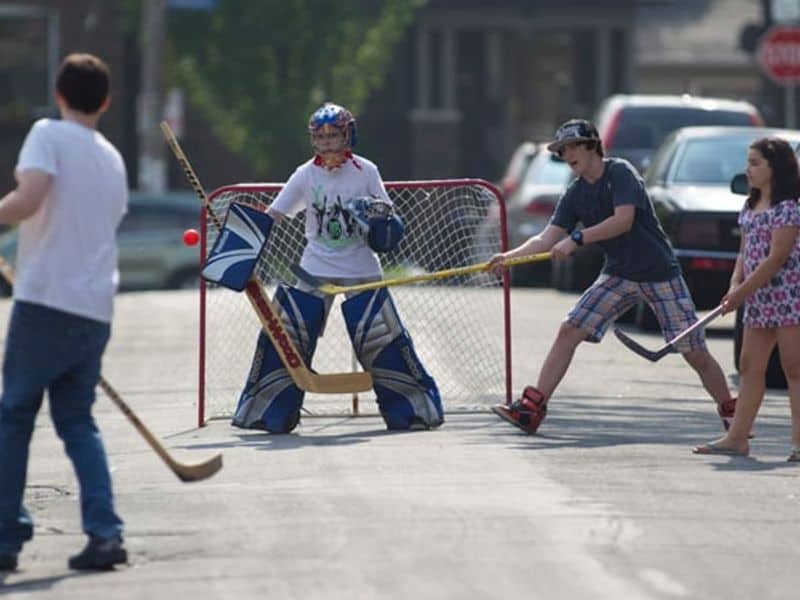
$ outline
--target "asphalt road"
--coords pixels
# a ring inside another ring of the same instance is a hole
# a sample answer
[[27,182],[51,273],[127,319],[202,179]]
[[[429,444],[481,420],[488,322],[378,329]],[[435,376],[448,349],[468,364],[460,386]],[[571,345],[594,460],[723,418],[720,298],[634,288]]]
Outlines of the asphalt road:
[[[494,417],[486,408],[449,403],[446,425],[434,432],[386,433],[378,417],[346,417],[349,398],[340,398],[342,415],[306,417],[295,435],[275,436],[233,429],[222,419],[196,430],[196,299],[191,292],[121,294],[104,374],[178,461],[197,462],[222,451],[225,468],[209,480],[188,484],[177,481],[116,407],[100,395],[96,410],[112,464],[118,508],[125,521],[130,564],[111,573],[83,574],[68,571],[65,559],[83,546],[74,478],[45,410],[40,417],[34,437],[26,501],[36,521],[36,535],[20,555],[20,571],[0,576],[0,595],[16,598],[137,599],[376,598],[755,599],[795,598],[800,584],[800,467],[784,462],[790,446],[786,391],[770,391],[756,426],[751,458],[692,456],[691,445],[714,438],[721,429],[713,407],[690,368],[676,355],[652,364],[628,352],[611,336],[601,344],[581,347],[538,435],[529,437]],[[513,290],[515,388],[533,380],[561,319],[576,297],[551,291]],[[731,321],[727,316],[710,331],[710,347],[728,373],[732,374]],[[636,333],[651,348],[663,344],[659,337]],[[0,314],[5,323],[10,302],[2,300]]]

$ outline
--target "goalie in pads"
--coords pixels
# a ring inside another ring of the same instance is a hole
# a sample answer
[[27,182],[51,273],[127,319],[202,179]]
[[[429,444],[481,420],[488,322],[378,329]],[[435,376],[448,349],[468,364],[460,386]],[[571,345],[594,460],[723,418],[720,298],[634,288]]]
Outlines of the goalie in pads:
[[[300,265],[310,274],[339,285],[352,285],[381,279],[382,271],[376,252],[388,252],[396,247],[403,232],[403,222],[396,216],[376,165],[365,158],[351,153],[356,141],[356,123],[349,110],[327,102],[311,115],[308,125],[314,156],[296,169],[266,213],[276,222],[306,210],[306,243]],[[341,306],[353,347],[360,362],[372,376],[378,407],[388,429],[433,429],[443,423],[443,410],[437,386],[419,360],[409,333],[404,327],[388,292],[382,289],[349,295]],[[298,425],[304,393],[292,381],[268,338],[261,332],[250,373],[232,422],[237,427],[262,429],[275,433],[288,433]],[[318,339],[324,328],[333,299],[299,283],[297,288],[280,286],[275,296],[284,326],[309,365]]]

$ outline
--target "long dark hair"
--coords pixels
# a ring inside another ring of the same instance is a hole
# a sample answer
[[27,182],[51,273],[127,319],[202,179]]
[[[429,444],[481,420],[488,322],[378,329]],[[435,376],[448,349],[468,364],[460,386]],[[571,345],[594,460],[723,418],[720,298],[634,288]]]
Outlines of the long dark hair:
[[[756,140],[749,147],[759,151],[772,169],[771,192],[770,205],[773,206],[782,201],[789,199],[797,200],[800,195],[800,172],[796,155],[788,142],[778,137],[767,137]],[[747,209],[753,209],[760,198],[760,190],[752,187],[746,202]]]

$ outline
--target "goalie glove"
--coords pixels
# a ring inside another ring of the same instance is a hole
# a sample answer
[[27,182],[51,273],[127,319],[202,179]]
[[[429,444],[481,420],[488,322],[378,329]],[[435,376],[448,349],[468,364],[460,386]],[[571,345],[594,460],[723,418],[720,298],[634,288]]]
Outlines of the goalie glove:
[[352,217],[365,237],[370,248],[375,251],[381,253],[390,252],[397,247],[404,232],[404,225],[401,219],[395,214],[393,205],[384,199],[365,196],[352,198],[345,202],[344,208]]

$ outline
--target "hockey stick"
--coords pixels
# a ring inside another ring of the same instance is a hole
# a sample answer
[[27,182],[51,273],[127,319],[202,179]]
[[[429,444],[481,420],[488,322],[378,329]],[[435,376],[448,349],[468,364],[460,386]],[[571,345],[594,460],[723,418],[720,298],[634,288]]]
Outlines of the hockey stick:
[[[98,383],[101,388],[112,401],[125,415],[157,454],[180,480],[187,482],[197,481],[209,478],[222,468],[222,455],[218,454],[203,462],[194,464],[181,463],[175,460],[158,440],[140,420],[137,416],[105,378],[101,374]],[[0,274],[12,286],[14,281],[14,273],[12,267],[4,258],[0,256]]]
[[[328,283],[309,273],[298,265],[291,265],[291,272],[301,281],[321,292],[328,294],[359,292],[386,287],[416,283],[463,275],[467,275],[488,270],[489,262],[484,262],[471,265],[427,273],[390,279],[379,280],[372,282],[347,286],[341,286]],[[543,261],[550,259],[550,253],[544,253],[512,258],[505,261],[504,266],[509,267],[517,265]]]
[[[372,388],[372,376],[367,372],[350,373],[316,374],[308,368],[283,325],[277,310],[257,280],[252,276],[245,288],[245,292],[251,304],[254,308],[265,332],[270,339],[295,384],[302,390],[317,393],[348,393],[366,391]],[[215,213],[209,201],[206,193],[197,176],[167,122],[162,122],[161,127],[164,137],[185,173],[186,177],[203,204],[211,220],[218,231],[222,230],[224,224]]]
[[697,330],[704,327],[709,323],[721,315],[723,309],[723,305],[719,305],[704,317],[685,329],[668,342],[661,348],[657,350],[649,350],[645,348],[622,331],[617,327],[613,328],[616,336],[624,345],[637,354],[653,362],[656,362],[671,352],[674,348],[675,344]]

